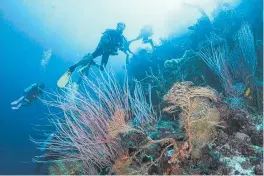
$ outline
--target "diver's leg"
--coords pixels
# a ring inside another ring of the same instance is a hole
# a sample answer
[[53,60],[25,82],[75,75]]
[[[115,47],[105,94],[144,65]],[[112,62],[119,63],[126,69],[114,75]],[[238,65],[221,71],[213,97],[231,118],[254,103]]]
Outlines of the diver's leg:
[[99,44],[98,46],[94,52],[92,54],[93,58],[95,58],[103,54],[103,49]]
[[129,63],[129,54],[126,52],[125,51],[126,57],[126,67]]
[[149,43],[151,44],[152,48],[155,48],[154,44],[152,39],[149,39]]
[[90,58],[88,62],[86,63],[82,62],[81,64],[84,66],[88,64],[89,64],[85,69],[80,72],[80,74],[79,78],[77,82],[78,86],[80,84],[84,76],[88,76],[89,70],[91,66],[92,65],[96,65],[96,63],[92,60],[95,58],[103,54],[103,49],[100,44],[99,44],[96,49],[90,56]]
[[102,56],[101,64],[100,68],[101,72],[102,70],[103,72],[106,65],[108,63],[109,55],[110,57],[109,53],[104,53]]
[[89,73],[90,68],[92,65],[99,66],[92,60],[88,63],[87,67],[80,71],[80,74],[77,82],[78,86],[82,81],[84,78],[85,77],[87,77]]
[[88,64],[89,62],[93,61],[94,58],[92,54],[89,53],[85,55],[82,59],[82,60],[77,63],[78,66],[84,66]]
[[77,63],[71,66],[68,71],[71,72],[72,72],[79,66],[83,66],[87,65],[91,60],[92,62],[94,58],[100,55],[98,51],[97,50],[92,54],[89,53],[87,54]]
[[91,54],[89,53],[84,56],[81,61],[80,61],[76,64],[69,68],[75,70],[75,68],[82,65],[83,66],[87,65],[88,64],[90,63],[88,62],[93,62],[93,59],[101,55],[102,55],[103,51],[102,47],[98,46],[95,51]]
[[30,104],[30,100],[26,98],[25,97],[23,105],[24,104]]
[[22,99],[23,101],[24,96],[21,97],[17,100],[11,103],[11,105],[13,105],[18,104]]
[[15,107],[10,107],[14,110],[17,110],[24,104],[20,103]]
[[81,60],[77,63],[73,65],[70,67],[69,66],[68,72],[72,72],[70,73],[74,72],[74,71],[78,66],[85,65],[92,59],[90,54],[86,54],[82,59],[83,60]]

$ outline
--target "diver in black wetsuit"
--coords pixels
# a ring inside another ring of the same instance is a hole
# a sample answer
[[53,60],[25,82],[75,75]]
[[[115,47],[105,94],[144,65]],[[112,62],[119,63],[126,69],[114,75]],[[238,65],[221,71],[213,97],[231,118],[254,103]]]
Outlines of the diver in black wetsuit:
[[[85,71],[88,71],[91,65],[95,65],[99,67],[103,71],[108,62],[109,56],[112,55],[118,55],[118,50],[120,50],[127,54],[126,51],[127,50],[124,46],[124,45],[127,41],[123,35],[123,31],[124,31],[126,26],[124,23],[120,22],[117,25],[116,29],[107,29],[103,34],[97,47],[95,51],[91,54],[90,53],[84,56],[83,59],[76,64],[72,66],[68,69],[68,72],[72,73],[79,66],[86,66],[87,64],[87,69],[83,69],[83,71],[81,71],[81,74],[85,74]],[[94,61],[92,60],[97,57],[102,56],[101,62],[100,66],[96,65]],[[78,82],[82,81],[80,80],[80,78]]]
[[43,90],[45,87],[45,85],[44,84],[40,84],[34,83],[24,90],[24,95],[17,100],[11,103],[11,105],[14,107],[10,107],[14,110],[18,110],[20,107],[27,106],[31,105],[38,97],[42,96],[43,92]]

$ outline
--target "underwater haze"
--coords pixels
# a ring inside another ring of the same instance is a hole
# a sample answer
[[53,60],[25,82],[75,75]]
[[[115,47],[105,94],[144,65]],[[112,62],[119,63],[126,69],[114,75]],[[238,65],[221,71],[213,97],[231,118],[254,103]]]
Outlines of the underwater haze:
[[[248,175],[263,174],[263,4],[263,0],[98,0],[94,1],[82,0],[0,0],[0,111],[0,175],[73,174],[94,174],[141,175],[146,174],[167,175],[214,174],[212,175],[243,174]],[[81,65],[81,70],[76,69]],[[45,88],[40,86],[45,83]]]

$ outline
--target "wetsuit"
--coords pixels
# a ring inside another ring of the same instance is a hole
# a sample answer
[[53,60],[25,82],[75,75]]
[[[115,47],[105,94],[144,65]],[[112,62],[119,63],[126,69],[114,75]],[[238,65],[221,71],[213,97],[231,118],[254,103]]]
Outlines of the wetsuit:
[[[100,64],[101,71],[105,67],[108,61],[110,55],[118,55],[118,49],[122,49],[124,46],[124,41],[126,41],[125,37],[121,33],[116,30],[112,29],[107,29],[103,34],[98,45],[96,49],[92,54],[88,54],[83,57],[83,59],[76,64],[70,67],[68,71],[72,72],[76,69],[75,68],[82,65],[83,66],[90,64],[91,65],[95,65],[95,62],[92,60],[95,58],[102,55],[101,66]],[[82,73],[87,75],[86,71],[90,69],[85,69]],[[86,67],[89,68],[89,67],[90,66]]]
[[26,106],[32,104],[33,101],[36,100],[37,96],[41,95],[42,93],[42,92],[39,88],[38,84],[35,83],[33,84],[24,90],[24,101],[22,106]]
[[98,45],[96,49],[92,54],[93,59],[101,55],[102,55],[101,66],[101,68],[106,66],[107,63],[110,55],[118,55],[118,49],[122,48],[124,44],[125,38],[121,33],[116,30],[112,29],[107,29],[103,34]]

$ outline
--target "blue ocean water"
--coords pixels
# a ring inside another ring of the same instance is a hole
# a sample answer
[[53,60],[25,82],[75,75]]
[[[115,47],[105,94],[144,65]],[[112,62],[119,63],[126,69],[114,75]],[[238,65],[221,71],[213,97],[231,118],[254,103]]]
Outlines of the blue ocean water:
[[[0,12],[0,78],[1,82],[0,91],[0,106],[1,115],[0,122],[0,174],[44,174],[36,171],[37,164],[32,162],[33,157],[40,154],[35,145],[29,138],[29,136],[34,138],[37,132],[33,127],[37,125],[47,125],[46,117],[47,109],[42,103],[38,102],[35,103],[29,107],[22,108],[17,111],[11,109],[10,103],[20,98],[23,94],[23,90],[33,83],[45,83],[45,91],[51,92],[57,89],[56,83],[58,79],[66,69],[70,66],[70,62],[66,62],[54,52],[52,54],[52,58],[44,71],[40,64],[43,57],[43,52],[50,48],[46,48],[30,36],[23,31],[18,29],[12,22],[8,20],[2,12]],[[19,10],[19,2],[13,1],[1,1],[0,5],[15,16],[15,11]],[[34,21],[34,17],[24,17],[28,20]],[[38,21],[32,25],[40,27]],[[65,47],[65,44],[59,43],[60,47]],[[21,15],[21,11],[17,13]],[[35,30],[34,32],[39,32]]]
[[0,76],[1,84],[0,89],[1,95],[0,102],[1,108],[0,129],[0,174],[34,174],[35,167],[36,167],[34,163],[30,163],[33,156],[37,154],[36,146],[29,140],[29,135],[34,136],[35,131],[33,130],[32,125],[41,125],[45,124],[45,114],[46,108],[40,103],[34,104],[30,107],[23,108],[18,111],[13,111],[10,107],[10,103],[22,96],[24,89],[33,83],[44,83],[50,89],[56,89],[56,78],[66,69],[68,65],[62,62],[63,61],[54,54],[50,63],[45,72],[41,69],[40,62],[44,48],[37,43],[22,32],[17,30],[14,26],[1,16],[0,17]]

